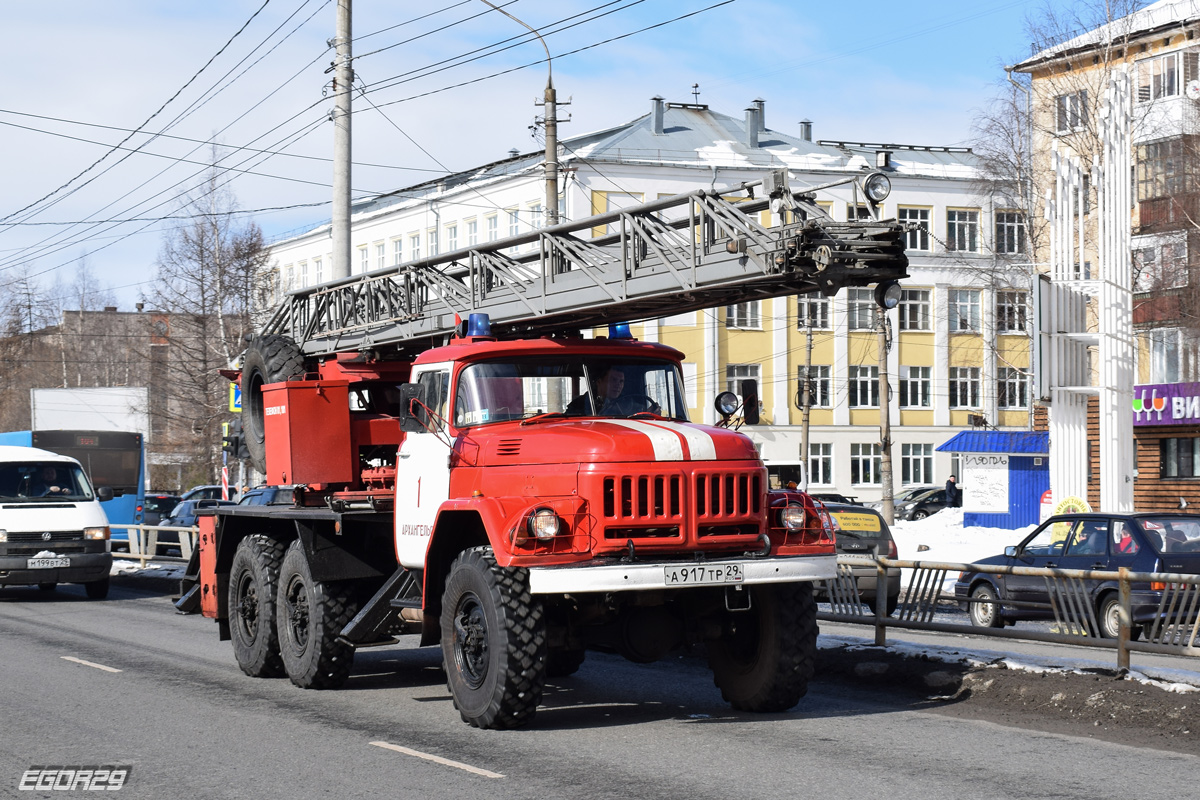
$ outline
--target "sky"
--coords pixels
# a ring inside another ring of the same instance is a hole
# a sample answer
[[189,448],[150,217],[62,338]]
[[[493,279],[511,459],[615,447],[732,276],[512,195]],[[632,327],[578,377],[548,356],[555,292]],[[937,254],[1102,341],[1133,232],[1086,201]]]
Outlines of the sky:
[[[45,283],[74,281],[82,263],[128,312],[150,289],[162,244],[215,151],[235,202],[273,240],[329,220],[332,138],[328,94],[336,4],[330,0],[109,0],[52,0],[0,5],[0,28],[7,32],[8,77],[0,105],[0,285],[24,272]],[[756,97],[765,100],[767,127],[798,136],[800,119],[813,120],[815,138],[948,146],[969,144],[972,119],[1004,79],[1003,67],[1030,54],[1025,22],[1051,0],[984,0],[971,4],[934,0],[909,5],[860,0],[847,18],[847,4],[764,0],[495,0],[508,12],[544,34],[562,107],[560,137],[566,138],[628,122],[648,112],[651,96],[702,104],[737,117]],[[356,84],[352,183],[356,197],[386,192],[541,146],[530,133],[547,77],[544,50],[522,27],[474,0],[401,3],[358,0],[353,19]]]

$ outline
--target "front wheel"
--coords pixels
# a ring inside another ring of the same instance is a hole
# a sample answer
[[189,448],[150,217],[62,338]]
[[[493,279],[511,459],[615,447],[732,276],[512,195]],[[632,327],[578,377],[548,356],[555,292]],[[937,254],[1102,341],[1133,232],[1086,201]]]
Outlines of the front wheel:
[[928,517],[929,513],[922,509],[918,509],[912,513],[912,520],[922,520]]
[[335,583],[314,581],[301,540],[295,540],[288,549],[281,564],[276,613],[276,627],[278,631],[280,652],[285,672],[295,685],[308,689],[327,689],[340,687],[349,675],[353,662],[354,648],[336,638],[357,611],[348,592],[340,590]]
[[[1120,618],[1120,605],[1118,595],[1110,593],[1105,595],[1100,604],[1098,612],[1098,621],[1101,637],[1109,639],[1115,639],[1119,638]],[[1137,641],[1141,634],[1141,626],[1133,625],[1130,629],[1130,641]]]
[[507,569],[497,566],[490,547],[476,547],[460,553],[451,566],[442,600],[441,643],[449,690],[463,720],[475,727],[490,729],[516,728],[531,721],[542,698],[546,674],[547,648],[546,624],[542,604],[529,593],[528,573],[521,569]]
[[1002,627],[1004,623],[1000,611],[996,590],[988,584],[981,584],[973,589],[970,596],[972,600],[969,613],[972,624],[977,627],[990,628],[997,628]]
[[110,585],[110,577],[107,576],[102,579],[84,584],[87,598],[95,600],[103,600],[108,596]]
[[753,712],[780,712],[793,708],[807,692],[808,684],[814,670],[817,637],[816,608],[810,583],[782,583],[749,587],[751,606],[748,610],[728,613],[726,635],[708,645],[710,666],[723,698],[735,709]]

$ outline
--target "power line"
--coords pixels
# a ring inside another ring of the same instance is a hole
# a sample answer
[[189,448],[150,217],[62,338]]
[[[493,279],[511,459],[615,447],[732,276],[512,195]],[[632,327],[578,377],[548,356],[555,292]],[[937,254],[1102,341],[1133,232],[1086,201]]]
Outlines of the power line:
[[[254,20],[272,0],[265,0],[262,4],[251,16],[209,60],[178,90],[141,124],[137,128],[118,144],[122,145],[138,133],[155,118],[208,68]],[[5,216],[0,218],[0,222],[5,222],[13,217],[26,211],[54,196],[100,164],[116,151],[115,146],[78,174],[43,197]]]

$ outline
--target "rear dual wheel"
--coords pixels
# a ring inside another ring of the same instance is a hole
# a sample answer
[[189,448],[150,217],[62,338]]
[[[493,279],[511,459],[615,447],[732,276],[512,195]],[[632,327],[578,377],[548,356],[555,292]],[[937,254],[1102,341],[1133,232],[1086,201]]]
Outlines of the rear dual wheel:
[[302,688],[319,689],[337,688],[345,682],[353,665],[354,647],[336,638],[358,610],[351,593],[335,582],[314,581],[301,540],[296,540],[291,544],[283,558],[279,573],[278,595],[275,608],[280,654],[285,672],[294,684]]
[[240,542],[234,556],[229,577],[228,609],[230,634],[236,659],[243,672],[252,677],[278,677],[284,674],[276,628],[275,609],[279,571],[286,544],[267,536],[256,534],[247,537]]

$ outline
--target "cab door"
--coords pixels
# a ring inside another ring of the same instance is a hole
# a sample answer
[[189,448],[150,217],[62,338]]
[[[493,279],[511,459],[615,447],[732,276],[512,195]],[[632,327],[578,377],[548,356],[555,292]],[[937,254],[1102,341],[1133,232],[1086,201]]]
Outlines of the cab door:
[[423,387],[425,409],[419,409],[418,417],[422,423],[422,430],[407,433],[398,451],[396,465],[394,522],[396,550],[399,563],[408,568],[422,568],[436,516],[442,505],[448,498],[451,448],[446,425],[451,369],[451,363],[414,365],[411,381]]

